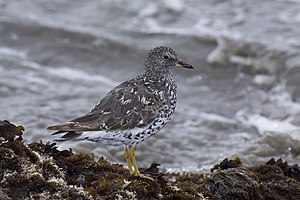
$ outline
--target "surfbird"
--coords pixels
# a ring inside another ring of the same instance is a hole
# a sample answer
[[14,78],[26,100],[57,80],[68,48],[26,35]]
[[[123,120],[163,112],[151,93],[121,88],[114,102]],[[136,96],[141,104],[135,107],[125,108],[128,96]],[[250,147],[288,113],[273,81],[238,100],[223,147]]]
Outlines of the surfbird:
[[144,63],[145,66],[144,73],[130,80],[125,81],[109,91],[107,95],[98,103],[95,106],[91,111],[84,115],[62,124],[47,127],[47,129],[54,130],[58,130],[52,135],[61,134],[65,134],[56,141],[79,140],[84,140],[111,145],[124,145],[124,154],[130,173],[136,176],[144,177],[139,171],[135,156],[135,149],[136,145],[151,137],[162,129],[171,118],[175,110],[177,98],[177,85],[173,77],[171,70],[176,67],[180,67],[194,69],[191,65],[184,62],[178,58],[174,50],[169,47],[160,46],[152,49],[146,56]]

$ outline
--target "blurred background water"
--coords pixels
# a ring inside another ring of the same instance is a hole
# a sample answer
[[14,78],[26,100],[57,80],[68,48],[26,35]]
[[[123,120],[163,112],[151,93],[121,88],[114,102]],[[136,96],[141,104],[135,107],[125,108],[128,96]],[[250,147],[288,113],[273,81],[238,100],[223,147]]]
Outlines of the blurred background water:
[[[181,58],[195,67],[195,71],[175,69],[174,73],[178,84],[178,103],[176,112],[172,120],[160,133],[138,146],[137,157],[141,166],[148,166],[154,161],[162,164],[162,168],[173,170],[206,170],[225,157],[240,156],[246,164],[256,164],[267,161],[271,157],[281,158],[292,163],[299,163],[300,151],[300,0],[254,0],[250,1],[236,0],[223,1],[219,0],[202,1],[194,0],[151,1],[99,0],[74,1],[60,0],[0,0],[0,119],[6,119],[26,127],[24,138],[27,142],[42,140],[46,142],[54,139],[49,131],[45,130],[46,126],[63,122],[86,113],[113,87],[123,81],[143,72],[143,60],[149,49],[161,45],[171,46]],[[75,151],[92,152],[96,157],[103,156],[114,162],[123,162],[123,147],[112,147],[87,142],[73,143],[58,144],[60,149],[71,148]]]

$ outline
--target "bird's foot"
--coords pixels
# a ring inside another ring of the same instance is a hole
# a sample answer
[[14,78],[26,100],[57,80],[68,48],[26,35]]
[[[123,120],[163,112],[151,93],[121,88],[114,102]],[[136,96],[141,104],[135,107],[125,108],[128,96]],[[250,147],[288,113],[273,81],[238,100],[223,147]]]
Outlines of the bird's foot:
[[147,179],[153,181],[154,181],[154,179],[148,176],[144,175],[139,172],[135,172],[134,171],[133,176],[142,178]]

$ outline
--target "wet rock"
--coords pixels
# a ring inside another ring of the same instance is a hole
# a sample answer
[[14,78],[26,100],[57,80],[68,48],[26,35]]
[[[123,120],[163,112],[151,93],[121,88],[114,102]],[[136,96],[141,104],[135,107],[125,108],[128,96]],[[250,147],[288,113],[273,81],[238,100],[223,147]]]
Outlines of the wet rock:
[[295,179],[300,182],[300,168],[299,166],[295,164],[296,165],[287,165],[289,164],[281,159],[276,160],[273,158],[267,162],[266,165],[274,165],[280,167],[285,176],[287,176]]
[[218,199],[241,199],[246,200],[255,199],[260,200],[258,199],[263,199],[263,195],[260,192],[260,187],[258,181],[253,173],[245,168],[239,168],[229,168],[225,170],[219,170],[213,172],[207,176],[205,182],[206,182],[205,186],[208,191],[208,194],[212,197]]
[[[299,199],[300,195],[299,167],[296,165],[291,166],[281,160],[277,160],[271,159],[267,164],[253,167],[248,167],[244,166],[239,158],[232,160],[226,158],[219,164],[215,165],[210,173],[162,173],[159,169],[159,164],[154,163],[147,169],[141,169],[142,172],[154,179],[153,181],[146,179],[132,176],[124,166],[119,164],[112,164],[103,158],[97,159],[90,155],[82,153],[75,154],[70,150],[59,151],[54,143],[50,143],[34,142],[30,144],[25,144],[19,139],[12,139],[12,137],[3,137],[0,141],[0,199],[121,199],[240,199]],[[12,131],[17,126],[7,125],[5,121],[3,127],[12,127]]]
[[242,166],[242,162],[241,162],[240,158],[236,157],[234,160],[230,160],[227,158],[224,159],[221,163],[214,166],[211,170],[211,172],[212,172],[217,169],[221,169],[223,170],[231,168],[235,168],[241,166]]
[[267,164],[249,168],[255,175],[258,179],[259,184],[260,188],[260,193],[263,194],[264,199],[280,199],[299,200],[300,198],[300,186],[299,181],[296,180],[285,175],[280,167],[273,165],[271,165]]
[[16,135],[17,136],[21,137],[21,136],[25,130],[23,126],[15,126],[15,125],[10,123],[9,121],[5,120],[1,121],[0,119],[0,137],[4,138],[6,140],[13,141]]

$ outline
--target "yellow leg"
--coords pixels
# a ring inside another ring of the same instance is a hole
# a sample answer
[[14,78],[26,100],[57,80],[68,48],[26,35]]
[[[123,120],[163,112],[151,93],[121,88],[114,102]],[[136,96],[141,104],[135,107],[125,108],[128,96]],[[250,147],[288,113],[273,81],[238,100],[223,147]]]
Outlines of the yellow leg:
[[133,164],[134,170],[133,174],[136,176],[140,176],[140,172],[139,172],[135,156],[135,151],[134,147],[131,147],[130,150],[130,156]]
[[130,153],[128,152],[127,145],[124,150],[124,154],[128,167],[129,172],[132,173],[132,167],[130,157]]
[[133,174],[134,176],[138,176],[142,178],[148,179],[153,181],[154,180],[150,177],[143,175],[140,173],[138,168],[137,163],[135,156],[135,151],[134,147],[131,147],[130,150],[130,155],[134,169]]

